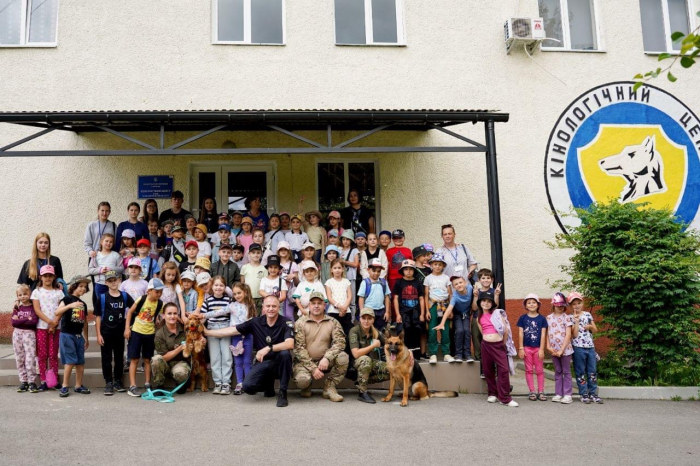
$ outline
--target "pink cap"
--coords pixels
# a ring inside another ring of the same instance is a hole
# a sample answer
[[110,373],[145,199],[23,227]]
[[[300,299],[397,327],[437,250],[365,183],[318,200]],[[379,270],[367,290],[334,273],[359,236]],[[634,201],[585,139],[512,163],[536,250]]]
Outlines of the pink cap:
[[581,299],[579,300],[583,301],[583,297],[580,293],[576,292],[572,292],[568,295],[567,300],[567,301],[570,305],[575,299]]
[[524,307],[527,301],[527,300],[531,299],[535,300],[538,304],[538,309],[541,304],[541,302],[537,294],[533,293],[530,293],[525,297],[523,301],[523,303]]
[[46,275],[48,274],[55,275],[55,270],[53,266],[49,265],[45,265],[41,267],[40,272],[40,276]]
[[331,211],[327,216],[328,218],[333,217],[340,219],[341,217],[340,213],[337,211]]
[[141,268],[142,268],[141,260],[137,257],[131,257],[128,261],[127,263],[127,267],[131,267],[134,266]]
[[285,215],[289,217],[291,217],[290,213],[286,211],[283,211],[279,213],[280,218],[281,216],[285,216]]

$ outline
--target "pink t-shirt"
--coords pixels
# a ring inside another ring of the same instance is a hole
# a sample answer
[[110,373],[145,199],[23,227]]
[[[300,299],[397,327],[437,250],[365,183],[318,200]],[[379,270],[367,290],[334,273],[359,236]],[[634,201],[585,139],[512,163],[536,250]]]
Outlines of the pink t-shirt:
[[250,246],[253,242],[253,235],[246,236],[245,234],[240,234],[237,238],[238,243],[244,247],[245,251],[245,253],[247,253]]
[[481,317],[479,321],[481,325],[482,329],[482,335],[493,334],[497,334],[498,332],[493,325],[491,321],[492,314],[484,312]]

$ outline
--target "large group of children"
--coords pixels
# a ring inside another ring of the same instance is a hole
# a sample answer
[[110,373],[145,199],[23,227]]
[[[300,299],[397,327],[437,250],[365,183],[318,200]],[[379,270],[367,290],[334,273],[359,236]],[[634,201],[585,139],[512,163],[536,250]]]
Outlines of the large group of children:
[[[326,313],[339,321],[346,335],[358,321],[361,308],[373,309],[376,329],[401,332],[415,358],[437,363],[439,351],[446,363],[481,362],[482,376],[488,384],[488,401],[517,406],[510,396],[509,374],[514,373],[513,356],[524,359],[530,401],[545,400],[543,366],[546,348],[555,366],[555,402],[572,403],[571,365],[572,359],[582,403],[601,403],[596,384],[596,356],[592,336],[597,328],[580,295],[556,293],[552,300],[553,312],[545,318],[540,313],[540,299],[532,293],[524,299],[525,312],[517,322],[520,346],[516,351],[506,313],[498,308],[500,291],[490,270],[483,268],[472,275],[445,275],[446,257],[427,242],[409,250],[402,230],[370,232],[355,223],[345,226],[339,212],[333,210],[324,218],[318,210],[294,215],[283,212],[268,216],[239,212],[217,214],[214,199],[204,200],[199,219],[183,210],[159,217],[155,201],[147,200],[141,219],[139,204],[128,204],[128,219],[117,226],[108,220],[111,208],[105,201],[98,206],[98,220],[87,225],[84,244],[88,256],[87,275],[78,275],[65,283],[59,260],[51,256],[49,234],[39,233],[33,246],[32,257],[21,271],[12,318],[14,347],[20,381],[19,392],[41,392],[56,388],[62,396],[68,396],[72,369],[76,374],[75,393],[91,393],[82,383],[88,337],[87,305],[82,298],[93,284],[92,302],[106,395],[127,391],[129,395],[140,396],[135,373],[144,370],[147,390],[151,388],[151,360],[156,350],[155,333],[163,323],[164,308],[176,306],[182,325],[192,313],[200,316],[209,330],[233,326],[260,315],[263,298],[274,294],[281,302],[280,313],[292,320],[307,314],[311,293],[322,293],[327,303]],[[239,336],[231,338],[206,337],[206,347],[216,394],[241,394],[241,385],[253,362],[252,339]],[[64,366],[63,380],[58,382],[58,349]],[[129,386],[122,385],[122,374],[129,370]],[[237,385],[230,384],[234,369]],[[40,382],[36,385],[37,364]]]

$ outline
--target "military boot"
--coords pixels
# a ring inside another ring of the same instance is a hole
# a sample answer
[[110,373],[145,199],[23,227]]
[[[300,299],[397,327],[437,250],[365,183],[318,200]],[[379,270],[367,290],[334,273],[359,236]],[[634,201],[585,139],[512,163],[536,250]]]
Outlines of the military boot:
[[326,384],[324,388],[322,396],[326,399],[329,399],[333,402],[341,402],[344,400],[343,396],[338,393],[334,385]]
[[300,390],[300,396],[304,398],[308,398],[312,396],[311,386],[307,387]]

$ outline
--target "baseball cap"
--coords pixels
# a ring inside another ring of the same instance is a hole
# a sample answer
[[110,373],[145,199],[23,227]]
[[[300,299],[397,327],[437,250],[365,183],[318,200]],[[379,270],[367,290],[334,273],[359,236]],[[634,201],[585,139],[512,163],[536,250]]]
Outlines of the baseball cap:
[[337,229],[332,229],[328,232],[328,236],[331,237],[338,237],[339,235],[339,233]]
[[194,216],[191,214],[187,214],[184,216],[184,220],[185,222],[190,219],[194,219]]
[[576,292],[571,292],[567,298],[567,301],[570,305],[574,300],[578,299],[582,301],[583,301],[583,297],[580,293]]
[[172,228],[171,233],[180,232],[186,231],[184,227],[179,225],[176,225]]
[[273,265],[279,266],[281,265],[279,256],[275,255],[270,255],[268,258],[267,263],[264,268],[266,268]]
[[196,279],[197,285],[202,285],[207,284],[211,280],[211,276],[208,272],[203,272],[196,275]]
[[219,215],[219,219],[230,219],[230,217],[228,213],[227,212],[223,212]]
[[303,223],[304,219],[300,214],[297,214],[293,216],[292,215],[291,220],[292,220],[296,219]]
[[401,238],[405,237],[405,235],[404,231],[400,229],[396,229],[391,233],[392,238]]
[[303,244],[302,249],[303,250],[309,248],[314,248],[315,250],[315,246],[314,243],[310,242],[311,241],[307,241]]
[[231,230],[230,226],[228,224],[224,223],[224,224],[219,225],[218,230],[226,230],[228,232],[232,231]]
[[45,265],[41,267],[40,272],[40,276],[41,276],[48,274],[55,275],[55,270],[53,266],[49,265]]
[[356,235],[356,239],[361,238],[365,238],[366,240],[367,236],[364,232],[358,232]]
[[189,241],[187,241],[185,245],[185,249],[186,249],[191,246],[195,246],[198,250],[199,248],[197,241],[191,240]]
[[231,218],[232,217],[237,215],[242,217],[243,215],[243,213],[239,211],[235,211],[231,214]]
[[256,243],[254,243],[249,246],[248,252],[254,251],[255,250],[262,251],[262,246]]
[[285,249],[289,251],[291,251],[291,247],[289,243],[286,241],[280,241],[277,246],[277,251],[279,251],[281,249]]
[[219,248],[219,251],[226,250],[233,250],[233,246],[230,244],[221,244]]
[[244,254],[245,250],[244,246],[240,245],[241,244],[237,244],[232,247],[232,250],[237,251],[239,251]]
[[315,291],[310,294],[309,301],[313,300],[314,299],[320,299],[324,302],[326,298],[325,297],[321,292]]
[[116,279],[120,278],[120,274],[114,270],[109,270],[104,274],[105,280],[106,281],[113,280],[111,279]]
[[153,289],[154,290],[163,290],[165,286],[163,282],[159,279],[157,278],[153,278],[149,281],[147,289],[149,290]]
[[283,211],[279,213],[279,215],[280,217],[285,216],[290,217],[290,216],[289,212],[285,211]]
[[166,219],[168,220],[164,220],[161,224],[161,227],[163,227],[169,224],[170,225],[174,225],[174,221],[170,219]]
[[301,270],[304,271],[308,269],[311,269],[318,270],[318,269],[316,265],[313,261],[302,261],[300,265]]
[[131,266],[142,268],[141,260],[137,257],[131,257],[127,263],[127,267],[133,267]]
[[378,236],[387,235],[387,236],[391,236],[391,232],[387,230],[382,230],[379,234]]
[[134,230],[129,229],[125,229],[122,233],[121,237],[124,238],[135,238],[135,234]]
[[375,258],[371,259],[368,265],[368,268],[371,268],[378,267],[382,269],[386,269],[385,268],[382,264],[380,259],[378,258]]
[[340,213],[337,211],[332,211],[328,214],[328,218],[332,218],[331,217],[340,219],[341,217]]
[[374,318],[375,317],[375,313],[373,309],[369,308],[362,308],[360,312],[360,317],[365,316],[363,315],[368,315]]
[[196,277],[193,271],[189,270],[185,270],[181,275],[181,280],[187,279],[188,280],[195,281],[196,279]]
[[211,267],[211,260],[205,257],[200,257],[198,258],[197,258],[195,263],[195,267],[200,267],[208,271]]
[[147,239],[140,239],[137,243],[137,248],[143,246],[150,247],[151,245],[149,240]]

